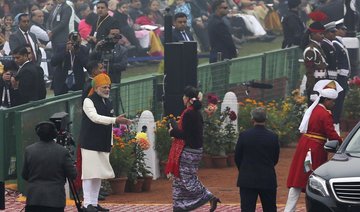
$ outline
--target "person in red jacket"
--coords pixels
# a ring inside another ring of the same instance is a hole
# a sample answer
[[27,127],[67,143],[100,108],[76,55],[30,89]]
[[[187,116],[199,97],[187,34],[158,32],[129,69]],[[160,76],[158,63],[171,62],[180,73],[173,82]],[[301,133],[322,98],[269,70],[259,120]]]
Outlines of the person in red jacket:
[[[334,128],[331,110],[334,105],[339,92],[343,90],[339,84],[332,80],[319,80],[314,87],[314,91],[319,92],[319,96],[307,110],[305,113],[301,123],[299,129],[302,134],[299,140],[291,165],[287,181],[287,185],[289,189],[288,198],[284,212],[291,212],[295,211],[296,204],[300,196],[301,191],[304,191],[309,177],[313,170],[314,170],[327,161],[327,153],[324,149],[324,145],[327,139],[330,140],[337,140],[342,142],[342,138],[337,133]],[[304,169],[304,161],[309,150],[310,150],[312,162],[311,169],[308,171]]]

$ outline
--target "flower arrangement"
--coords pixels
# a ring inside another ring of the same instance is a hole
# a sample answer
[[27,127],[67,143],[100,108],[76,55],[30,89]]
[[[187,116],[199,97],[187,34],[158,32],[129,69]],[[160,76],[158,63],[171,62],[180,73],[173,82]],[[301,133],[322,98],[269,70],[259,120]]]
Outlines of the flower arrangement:
[[211,93],[207,95],[207,106],[204,110],[204,143],[203,147],[206,154],[214,155],[225,156],[227,152],[231,152],[231,149],[234,149],[237,135],[236,134],[236,130],[233,123],[237,118],[236,113],[232,111],[228,107],[222,112],[217,112],[217,105],[220,99],[214,94]]
[[135,140],[134,145],[133,154],[135,158],[129,172],[127,176],[129,181],[135,184],[137,183],[137,178],[142,178],[151,174],[151,172],[147,169],[150,168],[146,165],[145,160],[145,155],[144,150],[148,150],[150,148],[150,144],[147,135],[145,131],[143,131],[136,134],[135,133],[134,140]]
[[349,80],[349,90],[347,94],[346,95],[344,105],[344,118],[347,119],[352,119],[359,120],[360,118],[360,103],[359,105],[360,99],[360,77],[356,76],[353,79]]
[[130,180],[135,177],[133,176],[140,177],[147,175],[151,173],[145,163],[145,155],[144,150],[150,149],[150,145],[146,132],[140,132],[136,133],[135,131],[131,130],[125,125],[121,125],[117,128],[113,128],[113,147],[110,156],[110,162],[113,168],[116,177],[123,177],[127,176]]
[[126,177],[135,160],[134,153],[133,155],[134,149],[134,137],[133,132],[129,131],[126,126],[122,125],[118,128],[113,128],[113,146],[110,155],[110,162],[114,171],[116,179],[117,178],[122,177]]
[[239,131],[241,132],[252,127],[253,125],[251,119],[250,113],[253,108],[258,107],[265,107],[267,111],[267,115],[268,119],[266,125],[270,129],[274,131],[279,137],[280,142],[282,146],[285,146],[292,142],[296,142],[300,134],[298,128],[302,119],[304,113],[307,108],[306,97],[300,95],[300,91],[297,89],[292,92],[291,96],[287,97],[283,100],[278,102],[274,100],[266,103],[252,99],[246,98],[243,102],[239,102],[239,111],[238,115],[242,119],[238,119]]
[[172,140],[168,132],[168,127],[167,127],[170,122],[170,120],[176,120],[177,122],[177,118],[173,115],[171,114],[169,115],[164,117],[160,120],[156,122],[156,126],[155,137],[156,135],[155,142],[155,150],[156,150],[159,161],[166,161],[168,157],[168,155],[170,151]]

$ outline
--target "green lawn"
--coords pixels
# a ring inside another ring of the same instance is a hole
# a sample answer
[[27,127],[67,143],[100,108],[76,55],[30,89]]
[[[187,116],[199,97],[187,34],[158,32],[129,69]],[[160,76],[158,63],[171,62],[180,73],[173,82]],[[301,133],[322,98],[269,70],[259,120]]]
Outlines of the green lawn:
[[[251,41],[244,43],[239,51],[239,57],[249,56],[249,55],[261,53],[273,50],[280,49],[283,38],[282,36],[279,36],[271,42],[267,42]],[[159,69],[159,65],[157,64],[146,64],[148,65],[133,67],[129,67],[126,71],[122,73],[122,77],[123,79],[131,77],[133,77],[150,74],[157,73]],[[207,58],[203,58],[199,60],[199,64],[203,64],[208,63],[208,59]]]

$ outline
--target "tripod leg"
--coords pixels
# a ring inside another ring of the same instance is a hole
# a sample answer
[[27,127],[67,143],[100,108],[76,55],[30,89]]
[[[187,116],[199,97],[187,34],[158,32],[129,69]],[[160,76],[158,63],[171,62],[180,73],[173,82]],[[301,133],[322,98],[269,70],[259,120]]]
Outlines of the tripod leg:
[[68,179],[70,189],[73,196],[76,207],[78,211],[78,212],[82,212],[83,211],[81,207],[81,201],[75,187],[73,180]]

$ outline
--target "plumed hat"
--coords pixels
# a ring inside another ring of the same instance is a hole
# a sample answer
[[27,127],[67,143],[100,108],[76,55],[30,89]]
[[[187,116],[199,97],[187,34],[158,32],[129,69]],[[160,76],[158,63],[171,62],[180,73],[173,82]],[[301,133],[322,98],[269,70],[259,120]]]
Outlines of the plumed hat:
[[320,11],[313,11],[315,12],[311,12],[308,16],[314,21],[311,25],[310,23],[308,30],[313,33],[322,32],[326,31],[324,26],[321,22],[326,20],[328,18],[326,14]]

